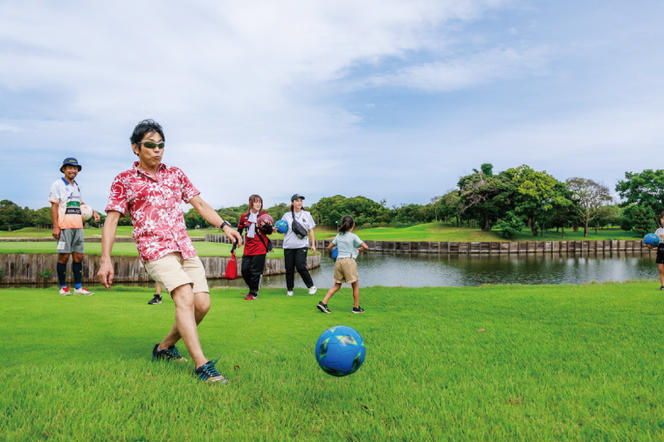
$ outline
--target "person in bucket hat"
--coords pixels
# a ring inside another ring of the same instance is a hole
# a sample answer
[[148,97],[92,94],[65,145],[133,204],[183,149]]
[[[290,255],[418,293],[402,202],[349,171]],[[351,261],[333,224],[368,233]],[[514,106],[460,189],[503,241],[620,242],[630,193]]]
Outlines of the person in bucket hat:
[[78,163],[77,159],[72,157],[69,157],[64,159],[61,167],[60,168],[60,172],[64,173],[64,170],[66,166],[71,166],[77,168],[78,173],[82,170],[82,166]]
[[[67,296],[72,294],[89,295],[94,295],[82,285],[82,263],[84,255],[84,238],[83,223],[81,212],[82,201],[80,188],[75,179],[82,167],[75,158],[69,157],[64,159],[59,171],[63,172],[63,177],[55,181],[51,187],[48,200],[51,204],[51,215],[53,223],[52,236],[58,241],[56,249],[58,256],[56,267],[60,295]],[[66,281],[66,267],[70,256],[72,256],[72,270],[74,277],[74,292],[70,291]],[[94,210],[93,215],[95,222],[99,222],[101,216]]]

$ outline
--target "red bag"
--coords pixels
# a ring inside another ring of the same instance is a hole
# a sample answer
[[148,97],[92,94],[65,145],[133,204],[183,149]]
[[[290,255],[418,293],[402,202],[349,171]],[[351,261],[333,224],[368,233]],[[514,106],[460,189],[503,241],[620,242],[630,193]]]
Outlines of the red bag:
[[222,278],[232,280],[237,278],[237,260],[235,254],[235,250],[238,242],[234,242],[231,251],[231,256],[227,264],[226,271]]

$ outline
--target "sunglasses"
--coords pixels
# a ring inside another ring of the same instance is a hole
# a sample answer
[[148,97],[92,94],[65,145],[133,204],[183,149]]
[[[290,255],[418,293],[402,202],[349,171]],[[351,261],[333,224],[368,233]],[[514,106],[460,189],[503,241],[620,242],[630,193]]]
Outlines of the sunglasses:
[[149,142],[151,141],[147,141],[145,142],[141,142],[142,145],[147,148],[152,149],[158,148],[163,149],[165,145],[164,142],[159,143]]

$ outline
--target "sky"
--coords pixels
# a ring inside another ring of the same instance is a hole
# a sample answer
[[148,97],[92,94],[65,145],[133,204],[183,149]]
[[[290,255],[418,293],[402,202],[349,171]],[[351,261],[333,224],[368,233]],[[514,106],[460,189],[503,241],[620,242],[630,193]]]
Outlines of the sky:
[[362,195],[391,206],[426,202],[455,188],[459,178],[490,162],[495,172],[526,164],[562,180],[577,176],[593,179],[613,189],[627,171],[664,168],[660,161],[664,128],[664,1],[405,0],[327,1],[116,1],[112,2],[0,0],[0,160],[5,164],[0,197],[34,209],[47,206],[48,191],[65,157],[74,156],[84,166],[78,178],[84,201],[103,211],[113,177],[135,161],[128,138],[139,120],[153,118],[164,127],[166,142],[164,163],[180,167],[200,190],[202,198],[216,208],[243,204],[253,192],[262,195],[266,206],[288,201],[293,192],[304,194],[305,206],[329,195]]

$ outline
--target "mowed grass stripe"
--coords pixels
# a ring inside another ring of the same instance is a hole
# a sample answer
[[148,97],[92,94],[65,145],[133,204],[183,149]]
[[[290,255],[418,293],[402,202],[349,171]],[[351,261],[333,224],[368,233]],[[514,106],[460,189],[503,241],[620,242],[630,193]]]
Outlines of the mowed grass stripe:
[[[232,380],[227,387],[202,385],[191,376],[192,364],[176,365],[150,362],[150,350],[173,323],[173,306],[170,298],[157,307],[145,304],[153,292],[148,288],[115,287],[91,297],[61,297],[52,289],[0,289],[0,329],[7,338],[1,368],[0,431],[7,440],[263,440],[267,441],[410,440],[579,440],[662,440],[664,436],[664,406],[662,356],[664,298],[653,281],[572,286],[489,286],[469,288],[362,288],[361,294],[365,315],[351,315],[351,290],[344,289],[330,301],[331,315],[319,314],[314,307],[320,296],[309,296],[300,288],[291,299],[277,289],[262,289],[259,301],[246,302],[240,289],[212,290],[212,310],[200,328],[201,341],[209,359],[223,353],[217,368]],[[317,367],[313,349],[319,333],[336,324],[350,325],[362,334],[367,348],[365,364],[357,373],[345,378],[330,377]]]

